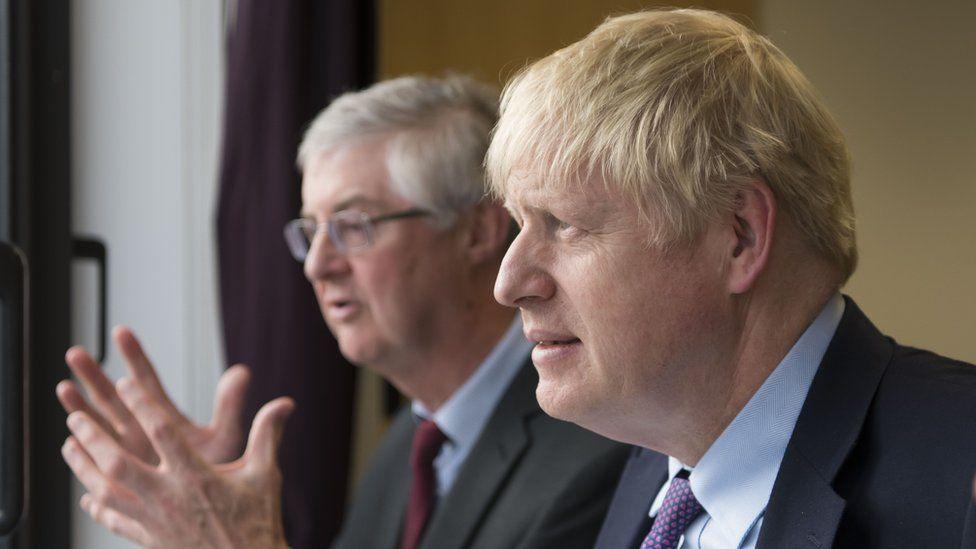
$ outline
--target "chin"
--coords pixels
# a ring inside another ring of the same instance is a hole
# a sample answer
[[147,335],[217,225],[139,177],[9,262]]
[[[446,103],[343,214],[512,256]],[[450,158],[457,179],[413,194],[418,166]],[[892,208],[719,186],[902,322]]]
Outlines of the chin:
[[579,392],[568,385],[541,378],[536,390],[536,395],[539,405],[545,413],[557,419],[577,423],[579,411]]
[[339,349],[344,358],[357,366],[367,366],[375,361],[377,353],[375,346],[357,339],[348,335],[344,337],[341,331],[335,334],[339,345]]
[[539,405],[546,414],[557,419],[573,423],[583,428],[609,438],[613,438],[614,432],[607,424],[608,420],[613,417],[613,396],[608,396],[595,388],[592,384],[582,383],[560,383],[552,381],[545,381],[540,379],[536,394]]

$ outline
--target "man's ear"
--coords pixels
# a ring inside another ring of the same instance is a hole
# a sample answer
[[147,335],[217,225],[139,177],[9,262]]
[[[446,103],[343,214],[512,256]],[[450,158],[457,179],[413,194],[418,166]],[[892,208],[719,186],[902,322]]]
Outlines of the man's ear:
[[777,211],[777,203],[772,191],[762,179],[756,179],[745,185],[736,197],[736,205],[731,220],[729,245],[726,251],[729,268],[727,272],[728,290],[734,294],[742,294],[749,290],[766,267],[769,260],[774,234]]
[[511,225],[511,218],[507,211],[500,205],[489,200],[485,200],[471,208],[469,227],[463,243],[465,252],[473,264],[477,264],[498,259],[504,254]]

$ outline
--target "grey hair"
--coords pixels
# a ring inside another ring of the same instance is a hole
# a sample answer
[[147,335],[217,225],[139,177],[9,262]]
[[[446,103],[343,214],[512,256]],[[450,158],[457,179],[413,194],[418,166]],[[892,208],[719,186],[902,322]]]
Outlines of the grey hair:
[[364,90],[342,94],[317,115],[308,128],[298,149],[297,166],[304,171],[311,159],[339,146],[370,137],[389,136],[386,154],[391,190],[417,206],[432,212],[438,226],[452,225],[461,211],[480,202],[486,195],[483,161],[498,111],[498,91],[465,76],[450,75],[443,78],[406,76],[380,82]]

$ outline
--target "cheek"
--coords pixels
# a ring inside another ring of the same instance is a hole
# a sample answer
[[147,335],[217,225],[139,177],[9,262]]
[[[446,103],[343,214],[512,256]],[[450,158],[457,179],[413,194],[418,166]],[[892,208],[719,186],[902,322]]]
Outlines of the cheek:
[[375,261],[362,269],[355,278],[356,290],[367,305],[368,312],[375,323],[381,323],[397,315],[396,299],[398,288],[404,279],[397,270],[398,264],[392,261]]
[[580,262],[567,271],[566,283],[561,288],[567,297],[573,313],[578,316],[583,333],[579,335],[596,349],[604,351],[612,350],[632,339],[646,322],[641,309],[642,294],[641,277],[638,273],[601,258],[596,259]]
[[430,292],[425,289],[430,285],[430,274],[425,272],[423,257],[407,249],[399,248],[398,253],[376,258],[356,276],[357,290],[368,306],[372,322],[381,332],[391,335],[405,331],[415,323],[416,316],[423,311],[424,303],[431,299]]
[[643,262],[625,259],[615,262],[606,260],[594,263],[578,273],[577,294],[570,297],[588,341],[591,365],[606,384],[616,387],[636,386],[646,382],[648,372],[670,367],[694,359],[694,350],[708,334],[714,322],[713,313],[720,298],[714,278],[693,265],[661,261]]

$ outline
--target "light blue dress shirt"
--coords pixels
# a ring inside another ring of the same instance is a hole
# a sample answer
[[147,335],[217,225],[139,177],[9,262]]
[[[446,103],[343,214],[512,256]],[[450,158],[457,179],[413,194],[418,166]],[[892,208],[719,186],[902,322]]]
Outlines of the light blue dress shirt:
[[767,504],[788,443],[810,386],[843,314],[846,303],[840,295],[835,295],[827,304],[753,396],[706,452],[695,468],[687,467],[674,458],[669,458],[669,478],[659,492],[650,509],[650,516],[655,516],[662,504],[671,479],[683,468],[690,471],[689,481],[692,491],[704,510],[688,527],[679,545],[680,549],[753,549],[757,542]]
[[502,338],[468,380],[444,402],[440,408],[431,415],[419,401],[412,401],[412,412],[422,419],[432,419],[447,439],[433,463],[437,479],[437,492],[440,497],[448,492],[466,458],[472,449],[506,389],[528,359],[534,344],[525,339],[520,315],[516,314],[514,320]]

